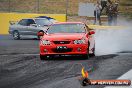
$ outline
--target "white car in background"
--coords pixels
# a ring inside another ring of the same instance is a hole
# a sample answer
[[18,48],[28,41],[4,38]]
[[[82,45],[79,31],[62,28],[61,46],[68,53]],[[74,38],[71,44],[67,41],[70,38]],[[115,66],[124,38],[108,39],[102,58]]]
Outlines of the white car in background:
[[37,35],[39,32],[43,32],[44,33],[50,25],[51,25],[56,22],[58,22],[54,20],[56,19],[49,19],[45,18],[37,17],[35,18],[30,18],[22,19],[18,22],[14,24],[11,24],[9,28],[9,34],[11,34],[12,35],[14,39],[21,39],[23,37],[38,38],[39,40],[39,36]]

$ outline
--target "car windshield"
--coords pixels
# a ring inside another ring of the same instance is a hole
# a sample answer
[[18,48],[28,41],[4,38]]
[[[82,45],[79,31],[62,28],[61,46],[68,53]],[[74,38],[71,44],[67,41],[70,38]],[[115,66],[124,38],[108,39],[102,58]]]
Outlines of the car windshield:
[[35,19],[36,24],[40,26],[47,26],[52,24],[52,22],[47,19]]
[[47,32],[48,34],[57,33],[85,33],[86,29],[85,31],[85,25],[83,24],[55,24],[53,25],[49,28]]

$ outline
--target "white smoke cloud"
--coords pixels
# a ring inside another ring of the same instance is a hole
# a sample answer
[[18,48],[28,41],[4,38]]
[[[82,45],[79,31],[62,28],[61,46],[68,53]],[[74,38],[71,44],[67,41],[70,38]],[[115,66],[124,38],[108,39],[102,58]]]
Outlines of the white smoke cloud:
[[130,21],[128,22],[124,20],[119,20],[118,24],[122,26],[125,26],[120,28],[121,29],[110,29],[96,30],[95,39],[95,45],[96,49],[95,51],[96,55],[103,55],[110,54],[114,54],[119,52],[132,51],[132,25]]

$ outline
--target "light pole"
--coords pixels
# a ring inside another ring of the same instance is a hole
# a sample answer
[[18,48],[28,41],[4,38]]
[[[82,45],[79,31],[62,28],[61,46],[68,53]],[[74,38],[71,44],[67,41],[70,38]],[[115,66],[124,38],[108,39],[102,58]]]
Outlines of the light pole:
[[39,0],[37,0],[37,11],[39,14]]
[[9,12],[11,12],[11,1],[9,0]]
[[69,0],[66,0],[66,21],[67,21],[68,9],[68,4]]

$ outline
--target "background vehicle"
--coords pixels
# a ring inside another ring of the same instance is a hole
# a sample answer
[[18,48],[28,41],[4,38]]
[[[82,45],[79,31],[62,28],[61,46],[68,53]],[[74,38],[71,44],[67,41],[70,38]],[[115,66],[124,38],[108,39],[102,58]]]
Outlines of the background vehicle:
[[10,25],[9,30],[9,34],[13,35],[13,38],[16,39],[20,39],[22,37],[39,38],[40,37],[36,34],[39,32],[43,32],[44,33],[51,24],[56,23],[54,21],[46,19],[47,18],[26,18],[28,19],[23,19],[16,23],[12,25]]
[[40,57],[41,59],[45,59],[47,56],[60,55],[81,55],[85,57],[86,58],[88,58],[90,53],[91,54],[94,55],[95,46],[94,45],[94,37],[91,35],[94,34],[94,31],[90,31],[90,30],[87,25],[83,24],[85,23],[77,22],[65,22],[61,23],[56,23],[49,27],[49,28],[46,33],[46,34],[43,35],[43,33],[39,33],[39,36],[43,36],[43,38],[41,38],[40,43]]
[[39,16],[35,18],[45,18],[54,23],[59,21],[56,20],[56,19],[46,16]]

